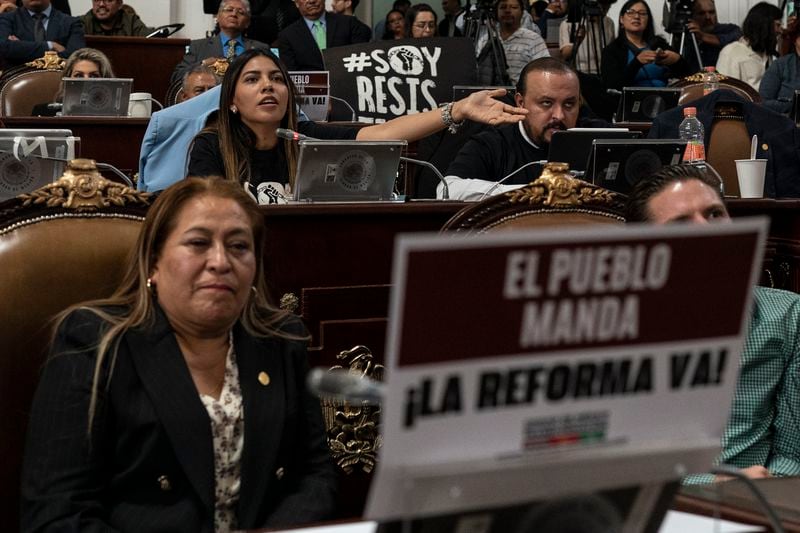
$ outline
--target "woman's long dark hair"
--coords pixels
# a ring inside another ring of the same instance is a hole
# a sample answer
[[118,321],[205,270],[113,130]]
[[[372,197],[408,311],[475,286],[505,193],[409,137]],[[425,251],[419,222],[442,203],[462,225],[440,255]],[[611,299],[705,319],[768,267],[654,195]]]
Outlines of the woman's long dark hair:
[[[250,153],[256,142],[255,134],[242,120],[240,114],[231,111],[237,84],[245,66],[253,57],[262,56],[273,61],[281,72],[288,88],[288,98],[286,112],[280,123],[280,127],[295,130],[297,125],[296,97],[296,89],[285,66],[271,51],[261,48],[254,48],[244,52],[231,63],[222,81],[219,110],[217,124],[208,129],[217,133],[224,166],[226,179],[237,180],[242,183],[251,179]],[[297,155],[297,144],[278,139],[278,148],[283,149],[289,173],[289,183],[293,185],[296,171]]]
[[760,2],[751,8],[743,22],[742,29],[743,35],[747,39],[751,49],[755,52],[761,54],[766,53],[770,55],[776,55],[777,37],[774,27],[774,22],[781,19],[782,14],[780,9],[776,6],[765,2]]
[[[620,10],[620,19],[626,14],[624,13],[634,5],[640,3],[644,5],[647,12],[648,13],[647,20],[643,34],[643,39],[649,46],[655,39],[657,37],[655,33],[652,12],[648,4],[643,0],[627,0],[622,6]],[[625,30],[620,20],[619,22],[618,38],[627,41],[627,38]]]

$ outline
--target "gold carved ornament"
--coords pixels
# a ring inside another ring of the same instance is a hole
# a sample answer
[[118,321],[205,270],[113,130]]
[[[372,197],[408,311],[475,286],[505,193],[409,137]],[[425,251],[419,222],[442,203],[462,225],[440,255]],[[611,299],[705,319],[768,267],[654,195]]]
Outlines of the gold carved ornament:
[[567,163],[553,162],[546,164],[540,177],[524,187],[507,192],[506,195],[511,203],[527,203],[533,205],[542,205],[550,207],[576,206],[598,204],[613,204],[617,195],[611,191],[597,187],[593,187],[589,184],[573,177],[568,173],[569,167]]
[[149,203],[150,194],[138,191],[123,184],[107,180],[99,173],[95,165],[95,161],[90,159],[74,159],[68,163],[63,176],[56,181],[32,192],[20,195],[23,206],[44,204],[48,207],[58,207],[79,211],[93,211],[104,207],[115,206],[123,207],[138,204],[145,205]]
[[[383,442],[379,432],[380,406],[363,403],[351,403],[334,399],[324,398],[321,400],[327,431],[328,443],[332,456],[340,468],[347,474],[351,474],[354,470],[359,469],[366,473],[373,472],[377,459],[377,451]],[[344,363],[333,367],[331,371],[340,371],[346,368],[349,373],[361,377],[379,381],[383,379],[384,366],[375,362],[372,353],[367,347],[360,345],[341,352],[335,356]]]
[[46,70],[63,70],[65,66],[66,61],[58,56],[57,52],[51,50],[45,52],[44,56],[33,61],[26,63],[26,65],[37,69]]

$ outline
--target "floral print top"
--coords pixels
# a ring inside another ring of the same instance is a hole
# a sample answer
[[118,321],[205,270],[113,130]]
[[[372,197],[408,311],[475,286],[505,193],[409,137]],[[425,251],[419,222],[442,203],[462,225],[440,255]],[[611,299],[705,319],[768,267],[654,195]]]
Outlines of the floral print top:
[[226,532],[237,529],[236,516],[236,505],[239,499],[241,479],[241,461],[244,444],[244,425],[242,396],[231,333],[225,369],[223,386],[218,400],[210,396],[200,394],[200,397],[210,417],[213,440],[215,479],[215,532]]

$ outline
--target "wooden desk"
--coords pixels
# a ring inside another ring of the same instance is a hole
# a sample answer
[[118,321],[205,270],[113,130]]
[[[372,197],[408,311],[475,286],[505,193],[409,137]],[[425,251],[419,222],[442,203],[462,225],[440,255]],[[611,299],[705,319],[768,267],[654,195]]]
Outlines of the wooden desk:
[[[421,232],[436,232],[448,219],[466,204],[460,202],[413,202],[405,203],[325,204],[270,206],[262,207],[266,228],[265,266],[273,302],[279,302],[284,295],[294,295],[298,300],[297,312],[303,315],[312,334],[312,349],[317,355],[311,363],[317,365],[335,362],[335,354],[356,344],[367,344],[377,355],[382,354],[388,308],[388,285],[391,281],[391,270],[395,236],[400,233]],[[369,337],[360,337],[360,332]]]
[[86,35],[87,46],[95,48],[105,53],[111,61],[116,76],[125,78],[129,77],[134,79],[133,92],[150,92],[152,97],[164,104],[172,73],[184,56],[186,46],[190,43],[190,39],[168,38],[117,37]]
[[5,127],[18,128],[71,129],[74,135],[81,138],[81,157],[94,159],[99,162],[114,165],[129,176],[138,171],[138,161],[140,146],[149,122],[149,118],[130,118],[126,117],[116,118],[94,117],[2,117],[0,119]]

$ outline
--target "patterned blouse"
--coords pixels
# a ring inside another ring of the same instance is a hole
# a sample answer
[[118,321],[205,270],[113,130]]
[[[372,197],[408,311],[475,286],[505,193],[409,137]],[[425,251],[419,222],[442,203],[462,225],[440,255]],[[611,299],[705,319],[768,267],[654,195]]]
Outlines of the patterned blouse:
[[215,479],[215,532],[226,532],[237,529],[236,516],[236,505],[239,498],[241,479],[241,461],[244,444],[244,425],[242,396],[231,333],[224,375],[224,381],[219,400],[207,395],[199,395],[210,417],[213,440]]

